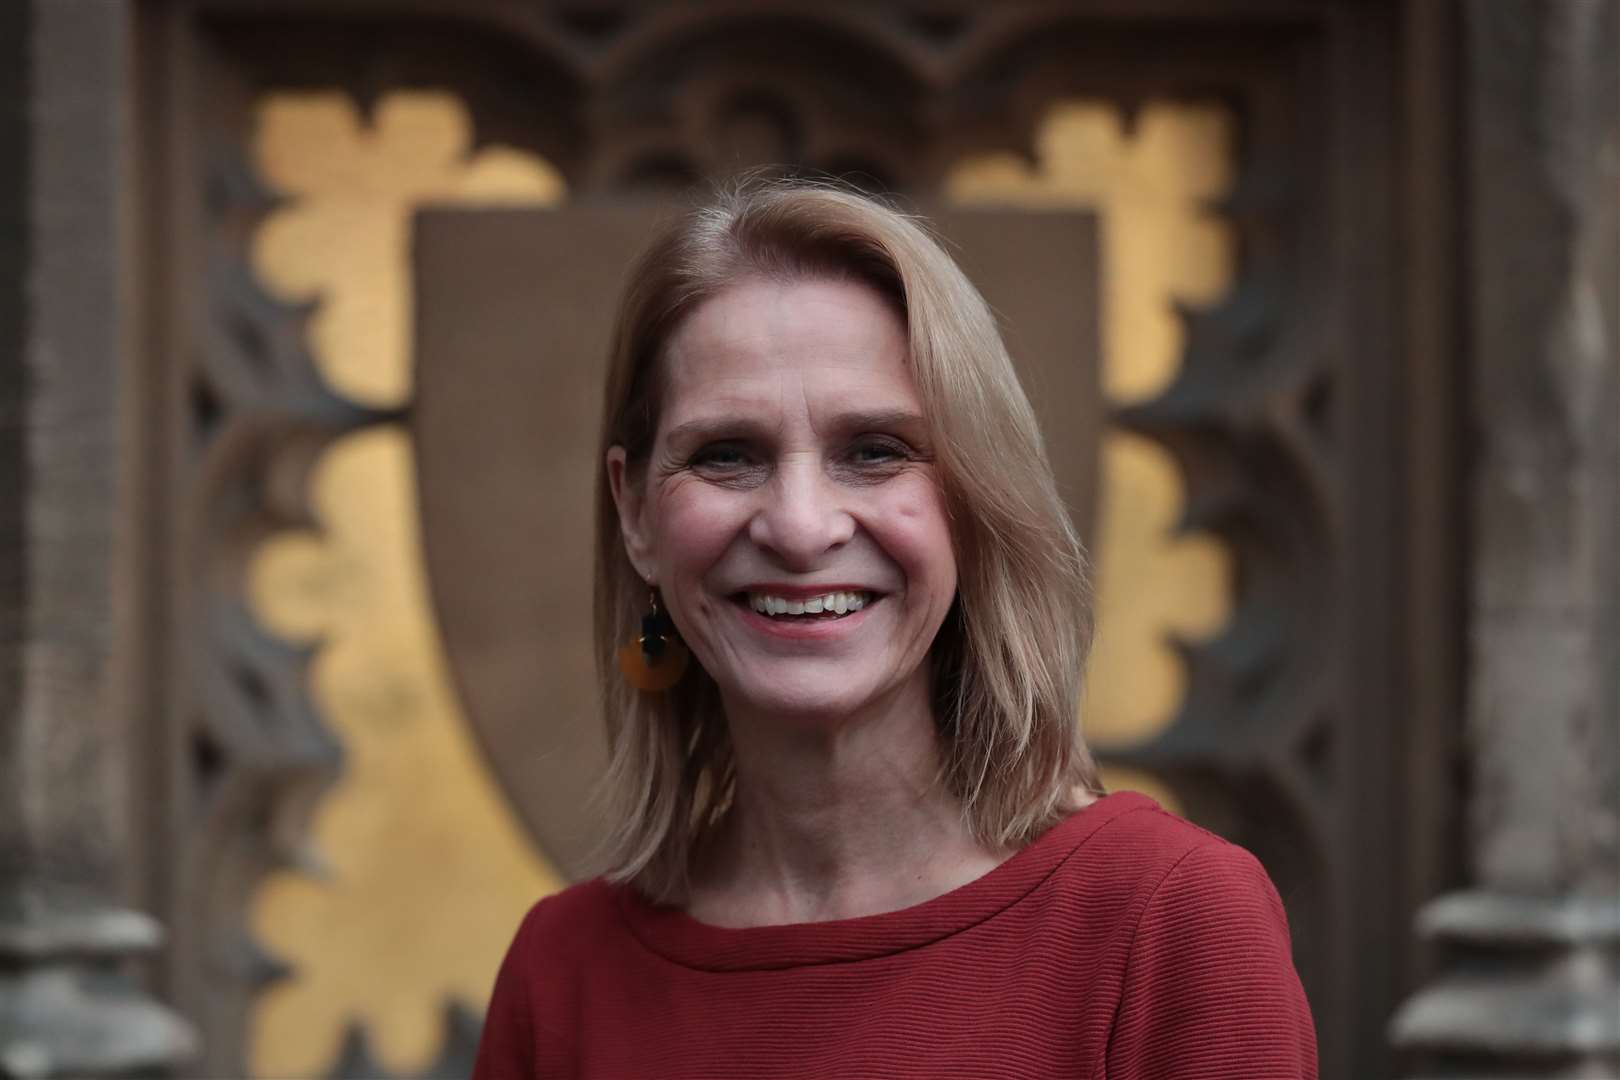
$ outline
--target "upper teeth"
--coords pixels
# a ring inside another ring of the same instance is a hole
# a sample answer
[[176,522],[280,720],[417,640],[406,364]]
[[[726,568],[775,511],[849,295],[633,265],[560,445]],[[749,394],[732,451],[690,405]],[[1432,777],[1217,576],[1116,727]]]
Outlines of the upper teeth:
[[803,599],[790,599],[759,593],[749,593],[749,605],[757,612],[769,615],[819,613],[830,611],[839,614],[860,610],[868,602],[869,594],[865,592],[831,592],[820,596]]

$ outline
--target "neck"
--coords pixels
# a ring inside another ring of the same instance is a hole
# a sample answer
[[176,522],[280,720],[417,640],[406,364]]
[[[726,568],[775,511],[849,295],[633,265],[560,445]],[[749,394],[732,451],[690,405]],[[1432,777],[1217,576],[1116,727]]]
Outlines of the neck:
[[971,881],[999,864],[1008,854],[984,848],[970,837],[958,801],[939,781],[939,744],[926,682],[919,680],[855,717],[786,720],[727,705],[738,776],[735,802],[727,824],[696,866],[689,910],[699,920],[725,926],[765,925],[856,917],[912,906]]

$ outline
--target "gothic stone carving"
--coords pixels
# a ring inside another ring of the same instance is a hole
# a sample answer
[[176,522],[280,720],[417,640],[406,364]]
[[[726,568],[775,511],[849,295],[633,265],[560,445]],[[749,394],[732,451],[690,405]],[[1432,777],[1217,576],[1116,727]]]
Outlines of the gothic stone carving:
[[[192,157],[169,157],[177,209],[211,198],[212,213],[180,223],[192,246],[185,287],[211,283],[191,337],[175,350],[195,435],[175,479],[188,526],[183,634],[191,767],[183,781],[207,792],[187,807],[195,837],[179,870],[183,882],[213,881],[174,968],[221,1064],[236,1063],[246,1002],[273,971],[240,930],[240,898],[265,865],[298,857],[298,823],[338,758],[301,693],[301,657],[259,636],[242,614],[234,559],[259,530],[298,518],[298,469],[331,434],[376,419],[320,394],[298,349],[300,314],[265,301],[244,271],[242,243],[257,197],[228,163],[240,155],[245,99],[267,87],[342,87],[365,102],[396,86],[449,87],[470,103],[481,139],[529,147],[563,172],[576,199],[611,199],[774,158],[796,167],[849,172],[924,197],[962,155],[997,149],[1032,156],[1031,134],[1044,109],[1061,96],[1105,97],[1129,109],[1144,98],[1221,95],[1241,116],[1244,148],[1237,194],[1221,208],[1242,234],[1239,287],[1214,310],[1186,312],[1190,342],[1181,379],[1164,397],[1118,418],[1175,452],[1194,496],[1186,527],[1219,532],[1238,557],[1238,610],[1230,632],[1208,647],[1186,647],[1193,689],[1173,731],[1129,760],[1169,774],[1193,811],[1262,854],[1290,904],[1304,977],[1321,1021],[1326,1075],[1380,1074],[1384,996],[1401,959],[1396,887],[1370,901],[1359,892],[1371,878],[1401,881],[1409,871],[1385,842],[1402,814],[1385,778],[1404,716],[1394,687],[1401,616],[1390,580],[1403,545],[1388,396],[1398,392],[1389,295],[1354,286],[1348,268],[1373,265],[1398,278],[1385,233],[1396,196],[1380,164],[1392,155],[1382,74],[1392,46],[1378,5],[1169,2],[1124,20],[1111,5],[828,5],[798,1],[564,8],[509,0],[424,0],[406,5],[296,0],[272,7],[248,0],[176,0],[164,22],[177,73],[165,84]],[[204,997],[198,975],[204,956],[231,989]]]

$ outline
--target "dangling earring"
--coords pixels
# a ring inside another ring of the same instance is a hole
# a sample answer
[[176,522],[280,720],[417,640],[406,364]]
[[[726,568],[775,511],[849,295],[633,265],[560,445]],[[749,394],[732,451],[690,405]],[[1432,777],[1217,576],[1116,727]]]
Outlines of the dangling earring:
[[660,606],[657,587],[650,587],[650,610],[642,618],[639,638],[620,647],[617,654],[618,665],[622,674],[631,685],[642,691],[659,692],[667,691],[679,681],[687,667],[689,651],[679,637],[673,622]]

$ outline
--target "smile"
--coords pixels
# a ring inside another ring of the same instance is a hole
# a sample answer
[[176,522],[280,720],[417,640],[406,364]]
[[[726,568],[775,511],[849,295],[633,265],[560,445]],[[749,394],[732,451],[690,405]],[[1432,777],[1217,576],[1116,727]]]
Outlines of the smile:
[[774,618],[799,617],[811,617],[821,620],[837,619],[861,610],[872,600],[872,594],[865,591],[832,591],[821,595],[789,598],[761,592],[748,592],[747,603],[757,613]]

